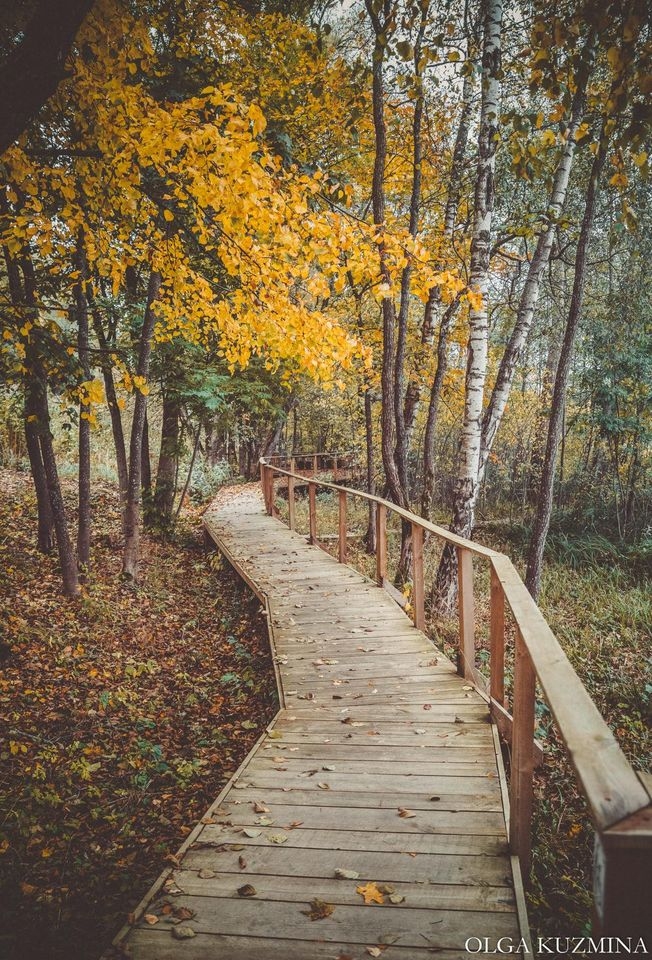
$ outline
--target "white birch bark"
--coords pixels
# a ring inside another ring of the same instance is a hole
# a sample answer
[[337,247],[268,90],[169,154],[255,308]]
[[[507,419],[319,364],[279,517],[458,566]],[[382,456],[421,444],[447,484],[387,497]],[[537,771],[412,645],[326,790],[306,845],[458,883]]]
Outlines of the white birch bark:
[[[485,0],[482,70],[482,98],[478,147],[478,159],[470,270],[470,288],[481,296],[481,303],[469,310],[469,339],[467,351],[464,421],[460,443],[458,468],[453,491],[453,515],[451,531],[467,537],[472,531],[480,465],[484,390],[486,381],[488,350],[488,309],[487,302],[492,220],[494,203],[494,177],[501,93],[500,67],[501,55],[502,0]],[[444,549],[434,590],[436,604],[441,613],[450,610],[456,595],[455,568],[455,552]]]

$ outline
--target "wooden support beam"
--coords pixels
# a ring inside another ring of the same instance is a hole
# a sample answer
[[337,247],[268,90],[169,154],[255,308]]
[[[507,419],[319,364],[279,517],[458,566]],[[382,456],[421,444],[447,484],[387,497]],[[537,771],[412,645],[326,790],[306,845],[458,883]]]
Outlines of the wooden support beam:
[[490,694],[492,699],[505,706],[504,674],[505,662],[505,601],[503,589],[497,574],[492,566],[491,571],[490,604]]
[[467,679],[472,680],[475,661],[475,621],[473,583],[473,557],[471,552],[461,547],[457,547],[458,569],[459,637],[459,649],[458,672]]
[[340,490],[338,495],[339,499],[339,512],[338,535],[338,558],[340,563],[346,563],[347,555],[347,494],[345,490]]
[[290,530],[294,531],[296,526],[296,515],[295,492],[295,480],[293,476],[289,476],[287,480],[288,510],[288,525]]
[[514,705],[512,737],[512,753],[510,779],[510,851],[518,856],[524,880],[529,876],[531,859],[531,823],[533,803],[533,778],[534,758],[532,746],[534,737],[535,717],[535,690],[536,678],[531,658],[520,631],[517,629],[514,668]]
[[387,519],[387,507],[380,502],[377,507],[376,516],[376,572],[377,582],[382,586],[383,582],[386,578],[387,568],[387,531],[386,527]]
[[412,522],[411,529],[413,568],[413,620],[416,628],[422,631],[425,627],[424,596],[423,544],[423,529],[418,523]]
[[309,542],[312,544],[316,544],[317,540],[317,528],[316,505],[316,484],[310,481],[308,485],[309,493]]

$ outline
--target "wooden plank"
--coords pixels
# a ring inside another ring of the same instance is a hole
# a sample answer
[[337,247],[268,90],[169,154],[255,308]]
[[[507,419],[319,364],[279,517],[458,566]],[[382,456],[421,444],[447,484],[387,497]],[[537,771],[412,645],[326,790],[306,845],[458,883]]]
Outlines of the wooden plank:
[[[366,960],[369,955],[360,944],[341,939],[324,944],[316,940],[304,940],[270,939],[266,937],[233,936],[199,933],[192,939],[180,943],[172,937],[170,927],[159,924],[155,928],[134,928],[129,941],[131,960],[177,960],[181,957],[185,960],[309,960],[335,960],[339,956],[349,956],[359,960]],[[431,948],[403,947],[392,943],[383,950],[383,960],[432,960],[433,952]],[[437,960],[469,960],[469,954],[464,950],[438,950],[436,954]],[[369,941],[368,947],[374,947],[375,943]]]
[[502,586],[493,566],[491,570],[490,592],[490,696],[501,705],[506,706],[504,683],[505,657],[505,601]]
[[411,750],[405,747],[405,760],[386,760],[371,758],[341,758],[337,761],[324,756],[322,764],[308,761],[287,752],[281,754],[275,753],[273,757],[282,757],[282,761],[277,761],[259,751],[255,761],[249,767],[249,771],[257,771],[275,770],[280,766],[307,778],[315,776],[321,781],[328,774],[323,772],[324,764],[340,773],[412,776],[416,770],[419,774],[426,775],[462,777],[467,776],[496,776],[495,757],[485,758],[482,766],[478,760],[468,763],[460,763],[448,758],[437,761],[430,760],[428,754],[415,748]]
[[343,774],[335,772],[324,775],[324,779],[317,780],[286,772],[281,776],[280,772],[257,769],[249,772],[240,783],[260,789],[279,787],[288,791],[295,789],[313,791],[318,795],[328,790],[319,787],[318,783],[326,783],[329,790],[337,790],[347,793],[386,792],[394,794],[403,792],[405,796],[405,804],[409,807],[411,795],[427,793],[431,795],[439,795],[443,793],[470,794],[480,793],[484,795],[498,792],[497,784],[488,778],[467,776],[461,777],[436,775],[432,776],[414,774],[408,777],[388,774],[382,777],[369,773]]
[[[259,898],[270,900],[306,903],[306,881],[310,879],[310,894],[332,904],[359,904],[360,899],[355,886],[376,880],[375,875],[362,875],[356,880],[314,877],[276,876],[260,873],[253,873],[247,865],[243,874],[217,873],[214,877],[200,878],[197,870],[176,870],[171,874],[175,884],[189,896],[228,898],[238,897],[237,888],[245,881],[254,884]],[[393,881],[396,893],[405,897],[406,904],[415,909],[432,909],[435,896],[438,910],[478,910],[505,913],[514,912],[515,901],[512,888],[491,886],[434,885]],[[354,863],[353,858],[347,858],[346,863]],[[341,869],[355,869],[346,866]]]
[[[362,792],[344,791],[320,791],[318,797],[313,789],[293,789],[289,792],[283,789],[282,783],[264,787],[246,786],[243,780],[233,795],[233,803],[236,799],[242,803],[261,802],[267,806],[273,803],[294,803],[304,805],[311,805],[317,802],[322,806],[344,807],[348,809],[363,808],[373,811],[380,809],[397,810],[399,806],[405,806],[407,802],[405,794],[401,791],[378,793],[370,790]],[[476,794],[458,794],[441,791],[436,794],[430,792],[410,793],[409,800],[409,809],[420,810],[477,811],[502,811],[502,802],[499,792],[488,793],[484,791]]]
[[[470,886],[510,886],[512,882],[509,857],[463,856],[427,853],[412,857],[408,851],[400,855],[385,851],[347,851],[326,849],[316,855],[314,850],[271,845],[248,846],[246,853],[247,872],[275,875],[332,878],[337,868],[354,869],[363,876],[382,878],[384,883],[402,882]],[[219,849],[208,847],[192,847],[184,856],[182,863],[184,869],[211,869],[243,875],[240,862],[241,849]]]

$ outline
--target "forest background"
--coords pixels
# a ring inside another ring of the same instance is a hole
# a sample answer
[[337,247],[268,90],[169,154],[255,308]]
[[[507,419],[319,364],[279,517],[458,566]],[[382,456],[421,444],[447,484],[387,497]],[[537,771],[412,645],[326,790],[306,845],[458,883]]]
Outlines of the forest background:
[[[158,661],[141,657],[117,678],[87,658],[79,631],[100,642],[121,605],[151,601],[152,573],[193,547],[187,518],[227,480],[256,477],[260,455],[337,450],[357,464],[362,487],[512,553],[583,680],[637,768],[649,765],[650,599],[646,584],[652,549],[650,471],[650,226],[651,12],[644,0],[590,3],[400,0],[262,2],[34,3],[17,4],[2,26],[0,75],[11,96],[0,130],[0,240],[4,252],[0,276],[0,448],[8,486],[3,700],[10,720],[3,757],[24,807],[8,815],[0,848],[19,915],[60,913],[80,892],[60,893],[61,857],[72,848],[69,797],[81,789],[87,809],[97,806],[94,733],[49,739],[26,705],[48,700],[47,668],[26,682],[15,660],[69,659],[81,645],[77,673],[99,682],[96,709],[103,718],[120,702],[125,680],[135,688],[121,704],[127,725],[144,721],[133,713],[138,681],[157,675]],[[551,757],[542,782],[532,904],[543,925],[562,906],[573,933],[587,920],[590,831],[543,702],[537,720]],[[123,813],[134,820],[157,788],[170,790],[170,770],[153,740],[140,735]],[[445,551],[429,560],[430,619],[443,637],[455,602],[455,556]],[[395,531],[394,580],[409,598],[411,566],[409,529]],[[373,515],[359,517],[359,555],[373,548]],[[177,789],[195,789],[193,767],[175,775]],[[142,872],[161,864],[154,834]],[[83,909],[95,917],[102,896],[96,890]],[[52,614],[66,626],[53,638],[46,619]],[[260,678],[236,692],[244,705]],[[108,912],[124,908],[123,888]]]

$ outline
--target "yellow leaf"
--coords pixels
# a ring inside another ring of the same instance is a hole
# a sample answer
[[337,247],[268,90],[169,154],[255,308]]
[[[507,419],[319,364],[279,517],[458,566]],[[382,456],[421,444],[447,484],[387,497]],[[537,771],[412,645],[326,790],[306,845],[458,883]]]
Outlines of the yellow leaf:
[[365,885],[356,887],[356,892],[363,897],[365,904],[371,904],[375,903],[380,904],[384,904],[384,898],[376,883],[370,882]]
[[174,217],[174,215],[169,209],[165,209],[163,212],[164,219],[169,222],[173,221]]

